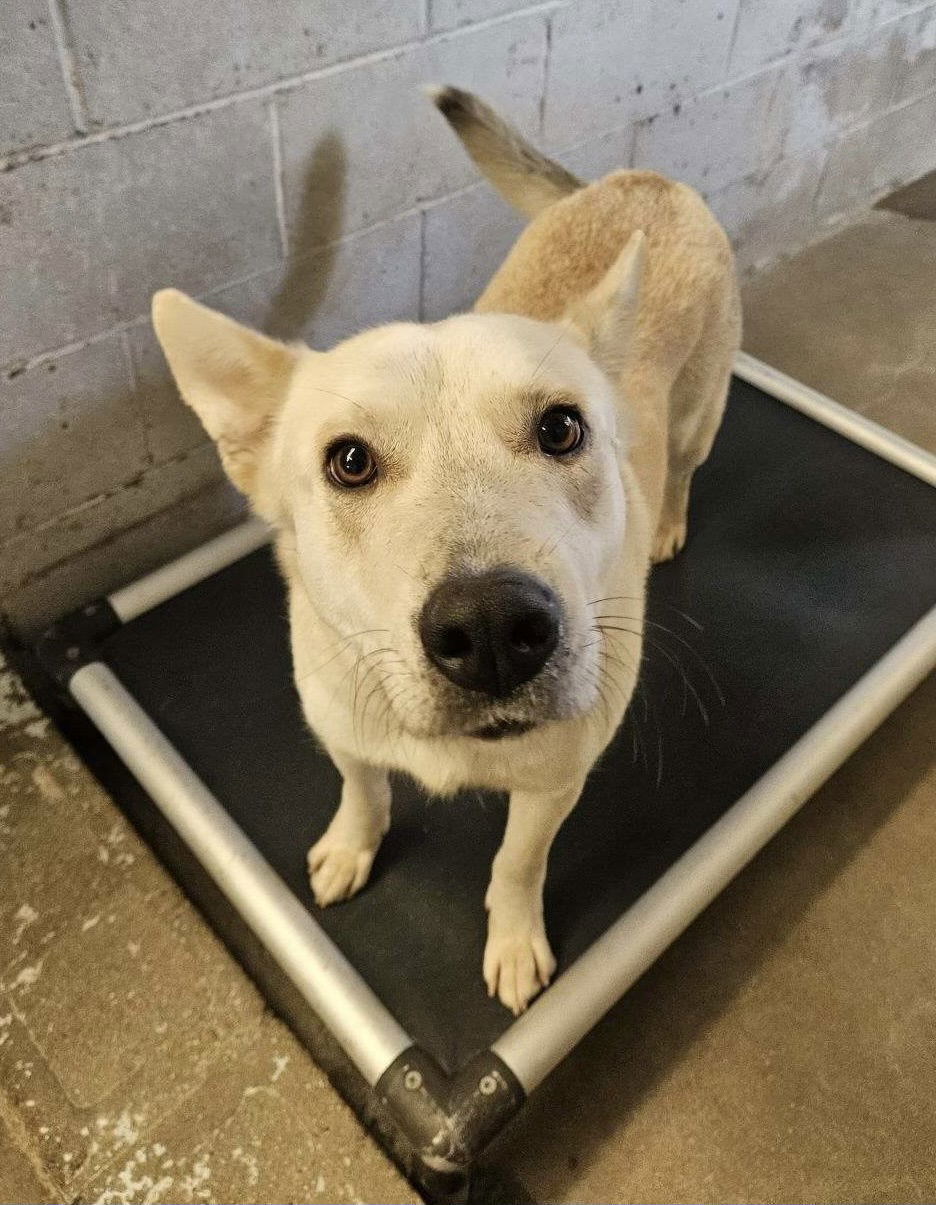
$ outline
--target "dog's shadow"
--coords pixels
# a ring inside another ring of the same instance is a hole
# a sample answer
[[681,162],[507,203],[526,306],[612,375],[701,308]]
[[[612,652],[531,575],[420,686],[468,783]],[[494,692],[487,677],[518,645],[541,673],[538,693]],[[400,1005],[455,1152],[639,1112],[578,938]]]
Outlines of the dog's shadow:
[[337,242],[342,232],[347,183],[347,156],[340,137],[334,132],[329,132],[316,145],[307,165],[295,220],[287,220],[288,244],[284,274],[271,300],[263,326],[265,333],[285,341],[302,338],[326,296],[337,252]]

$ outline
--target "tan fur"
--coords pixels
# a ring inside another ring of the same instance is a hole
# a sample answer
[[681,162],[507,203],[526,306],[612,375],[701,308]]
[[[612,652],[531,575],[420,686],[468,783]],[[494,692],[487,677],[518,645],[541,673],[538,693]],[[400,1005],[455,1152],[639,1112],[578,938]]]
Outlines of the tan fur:
[[[671,556],[683,545],[689,482],[708,452],[721,417],[740,324],[733,264],[725,236],[696,193],[651,172],[618,172],[587,188],[546,159],[474,97],[446,90],[448,117],[479,166],[521,210],[536,215],[471,313],[426,326],[403,322],[365,332],[324,353],[269,341],[171,290],[154,297],[154,325],[182,393],[220,447],[226,470],[276,529],[277,554],[288,589],[294,672],[304,714],[343,777],[341,804],[323,837],[309,851],[309,878],[320,905],[348,897],[363,886],[390,818],[389,770],[403,770],[440,795],[470,786],[510,792],[509,818],[485,901],[490,916],[483,971],[490,992],[518,1012],[549,979],[555,966],[543,924],[542,891],[549,846],[629,704],[641,658],[645,579],[652,559]],[[541,671],[503,699],[466,691],[435,670],[421,646],[416,618],[432,589],[451,575],[506,565],[536,579],[560,602],[560,642]],[[589,436],[578,453],[561,461],[543,454],[534,435],[545,410],[556,403],[578,407]],[[353,493],[335,485],[326,468],[333,441],[350,436],[370,446],[380,468],[373,484]],[[627,607],[628,623],[611,633],[596,625],[596,599]],[[492,726],[515,733],[493,742],[482,737]]]
[[525,216],[534,217],[545,208],[581,187],[582,182],[558,164],[546,157],[524,140],[487,105],[471,93],[450,86],[428,90],[431,99],[459,137],[471,158],[490,179],[502,196]]
[[[545,320],[558,320],[601,279],[634,232],[642,231],[647,242],[635,341],[619,383],[633,422],[632,462],[638,471],[650,510],[661,519],[654,559],[665,559],[678,551],[685,539],[685,483],[707,456],[719,424],[733,360],[740,343],[740,306],[732,254],[725,234],[696,192],[651,171],[618,171],[557,202],[529,225],[477,302],[477,312],[511,312]],[[670,504],[663,508],[667,476],[674,482]]]

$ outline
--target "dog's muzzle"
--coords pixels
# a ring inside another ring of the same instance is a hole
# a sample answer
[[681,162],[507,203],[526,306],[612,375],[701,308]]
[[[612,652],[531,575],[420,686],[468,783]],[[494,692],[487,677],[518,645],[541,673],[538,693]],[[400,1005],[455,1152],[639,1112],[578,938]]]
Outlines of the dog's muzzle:
[[518,570],[500,568],[477,574],[458,573],[445,578],[432,592],[423,606],[418,625],[421,642],[429,660],[449,681],[465,689],[502,699],[536,676],[548,662],[559,642],[562,612],[558,598],[543,582]]

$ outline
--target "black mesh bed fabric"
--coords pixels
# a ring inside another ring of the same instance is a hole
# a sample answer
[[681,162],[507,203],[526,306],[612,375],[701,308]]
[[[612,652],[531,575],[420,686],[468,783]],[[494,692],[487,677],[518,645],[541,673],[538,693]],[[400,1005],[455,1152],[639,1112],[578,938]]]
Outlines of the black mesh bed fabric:
[[[547,928],[562,972],[936,602],[936,490],[742,381],[734,382],[723,430],[693,486],[689,543],[678,559],[652,572],[647,649],[637,695],[614,744],[592,774],[583,797],[554,844],[546,890]],[[451,1072],[498,1037],[513,1018],[486,996],[480,972],[485,930],[484,891],[505,818],[505,800],[473,792],[434,802],[405,779],[395,781],[393,824],[365,890],[350,902],[318,910],[306,879],[306,851],[329,821],[339,795],[338,775],[304,726],[291,677],[283,590],[268,550],[260,550],[133,621],[103,642],[102,656],[415,1040]]]

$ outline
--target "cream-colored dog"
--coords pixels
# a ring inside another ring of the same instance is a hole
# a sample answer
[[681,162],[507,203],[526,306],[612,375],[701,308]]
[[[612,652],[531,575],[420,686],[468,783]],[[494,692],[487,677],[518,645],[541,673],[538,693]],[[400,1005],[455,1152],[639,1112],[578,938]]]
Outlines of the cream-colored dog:
[[344,778],[340,807],[308,857],[312,889],[323,906],[361,889],[390,820],[389,771],[404,771],[439,795],[467,786],[510,792],[509,817],[486,897],[489,923],[483,970],[489,991],[517,1012],[549,981],[555,965],[544,928],[542,892],[550,844],[629,705],[641,657],[645,585],[650,562],[675,555],[685,540],[687,500],[692,473],[707,456],[720,421],[740,326],[733,260],[725,235],[696,192],[650,172],[619,171],[587,187],[540,155],[475,97],[443,88],[433,98],[484,174],[531,222],[471,313],[426,325],[398,323],[361,333],[325,353],[275,342],[170,290],[154,297],[153,323],[182,394],[216,441],[228,475],[275,530],[279,561],[288,587],[295,677],[305,716]]

